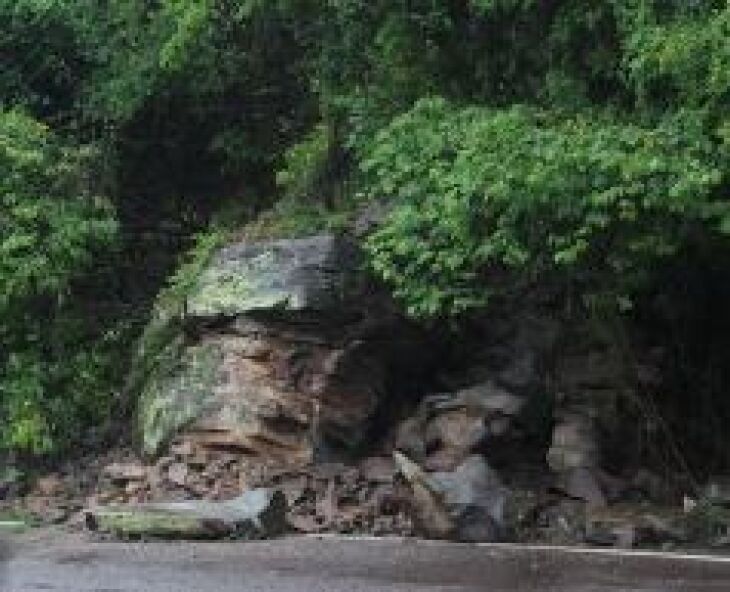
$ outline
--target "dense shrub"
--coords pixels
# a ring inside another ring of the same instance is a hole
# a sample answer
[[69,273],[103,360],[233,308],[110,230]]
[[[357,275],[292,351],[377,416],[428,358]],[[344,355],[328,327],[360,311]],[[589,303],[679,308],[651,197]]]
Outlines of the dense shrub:
[[726,165],[704,132],[701,119],[688,112],[665,118],[653,127],[638,126],[596,111],[562,117],[519,106],[506,110],[456,107],[443,100],[424,100],[379,133],[362,168],[371,177],[370,195],[391,197],[400,204],[386,225],[368,242],[374,268],[405,302],[410,312],[418,316],[450,315],[485,304],[491,292],[512,288],[518,282],[550,279],[581,295],[606,295],[625,300],[651,269],[655,260],[672,254],[694,232],[711,232],[723,224],[726,203],[717,201]]
[[96,256],[113,244],[116,226],[110,205],[87,192],[86,163],[91,156],[87,149],[65,147],[46,126],[17,111],[0,112],[0,320],[0,415],[3,419],[0,432],[0,445],[43,451],[49,450],[78,429],[80,420],[87,421],[105,412],[109,405],[102,400],[107,370],[104,366],[105,340],[112,336],[95,336],[96,347],[87,343],[93,333],[89,328],[94,316],[77,297],[75,285],[90,268]]

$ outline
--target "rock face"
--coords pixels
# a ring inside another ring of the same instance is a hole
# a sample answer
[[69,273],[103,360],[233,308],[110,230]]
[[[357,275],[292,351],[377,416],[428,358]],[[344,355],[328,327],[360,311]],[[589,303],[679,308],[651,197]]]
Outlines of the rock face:
[[361,444],[385,392],[388,373],[410,344],[408,334],[383,299],[373,292],[362,275],[356,249],[345,240],[326,235],[304,239],[233,245],[222,250],[205,270],[188,299],[184,324],[188,331],[185,348],[175,366],[149,380],[142,400],[140,417],[144,451],[152,456],[174,439],[191,445],[235,451],[269,461],[301,466],[336,451],[352,450]]

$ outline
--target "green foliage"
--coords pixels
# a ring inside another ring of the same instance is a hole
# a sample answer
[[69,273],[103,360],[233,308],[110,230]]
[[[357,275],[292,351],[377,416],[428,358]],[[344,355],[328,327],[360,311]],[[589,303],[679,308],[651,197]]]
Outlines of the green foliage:
[[16,111],[0,113],[0,228],[3,239],[0,245],[0,309],[9,309],[19,300],[63,293],[74,273],[90,261],[93,245],[108,243],[113,236],[115,229],[111,208],[100,199],[86,194],[83,172],[84,161],[92,156],[86,149],[69,149],[55,141],[47,127]]
[[[85,186],[85,163],[90,157],[89,150],[66,147],[42,124],[17,111],[0,112],[0,320],[0,412],[5,418],[0,436],[0,445],[46,452],[78,427],[68,416],[93,415],[99,410],[93,400],[105,369],[101,359],[102,345],[94,350],[79,349],[79,342],[85,339],[83,324],[75,315],[74,284],[90,266],[96,253],[108,248],[114,239],[116,227],[110,205],[88,193]],[[63,399],[69,392],[72,399]]]
[[714,544],[725,539],[730,532],[730,513],[723,504],[719,504],[710,499],[705,498],[701,498],[693,509],[684,516],[682,521],[692,539]]
[[[105,4],[89,7],[90,45],[97,47],[98,66],[86,86],[87,115],[97,122],[112,121],[115,127],[113,140],[124,150],[140,150],[141,167],[148,167],[149,159],[158,156],[152,150],[154,145],[164,144],[184,169],[190,168],[200,174],[208,166],[214,166],[217,174],[258,173],[258,169],[269,170],[296,134],[309,126],[311,107],[297,54],[299,46],[295,29],[297,12],[286,11],[276,2],[220,2],[209,0],[182,1],[170,0],[152,4],[138,0],[119,0],[110,11]],[[138,142],[139,125],[150,142]],[[132,155],[121,154],[120,159],[131,159]]]
[[324,232],[340,232],[345,230],[352,221],[356,213],[356,203],[352,201],[341,203],[333,209],[316,202],[305,202],[289,199],[282,199],[269,209],[259,214],[255,220],[245,225],[240,234],[248,240],[258,240],[306,236]]
[[73,107],[89,67],[87,56],[73,17],[72,3],[61,0],[0,0],[0,53],[4,64],[0,72],[0,106],[23,106],[39,116],[57,118]]
[[459,109],[442,100],[424,100],[381,132],[362,167],[371,179],[371,196],[390,196],[401,204],[386,225],[371,238],[369,246],[374,268],[416,316],[450,315],[484,304],[493,291],[509,289],[519,279],[561,278],[581,294],[608,293],[621,298],[643,280],[656,258],[669,256],[718,206],[712,201],[721,184],[723,170],[700,124],[689,112],[662,120],[656,127],[646,128],[594,112],[563,118],[520,106],[498,111],[480,108]]
[[727,112],[730,93],[730,5],[722,9],[691,16],[634,28],[627,40],[627,49],[624,61],[630,79],[641,99],[645,101],[677,101],[689,107],[703,107],[720,108]]
[[311,193],[322,189],[324,171],[328,163],[331,148],[330,143],[331,134],[327,126],[320,124],[313,129],[303,140],[290,147],[286,152],[284,158],[284,167],[277,172],[276,181],[286,197],[290,199],[298,199],[317,198]]

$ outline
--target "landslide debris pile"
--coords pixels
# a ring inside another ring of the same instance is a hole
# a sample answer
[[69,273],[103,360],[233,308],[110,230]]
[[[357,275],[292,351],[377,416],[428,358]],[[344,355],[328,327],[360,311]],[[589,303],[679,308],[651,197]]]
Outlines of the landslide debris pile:
[[[495,313],[476,320],[458,344],[414,325],[399,314],[397,306],[364,274],[356,245],[341,236],[321,235],[302,239],[236,243],[220,249],[197,278],[176,315],[158,307],[151,324],[169,341],[153,351],[140,351],[144,370],[138,413],[139,446],[78,459],[34,481],[21,497],[16,483],[0,482],[0,502],[46,523],[67,523],[128,536],[173,536],[175,523],[180,537],[233,536],[259,538],[289,532],[423,536],[464,541],[515,541],[632,546],[688,545],[697,540],[723,546],[730,538],[729,488],[716,478],[703,495],[681,500],[683,492],[633,459],[634,437],[622,419],[622,403],[655,380],[650,357],[642,361],[646,385],[626,382],[619,353],[579,325],[566,325],[554,311],[528,299],[512,306],[508,314]],[[270,528],[251,516],[276,515]]]

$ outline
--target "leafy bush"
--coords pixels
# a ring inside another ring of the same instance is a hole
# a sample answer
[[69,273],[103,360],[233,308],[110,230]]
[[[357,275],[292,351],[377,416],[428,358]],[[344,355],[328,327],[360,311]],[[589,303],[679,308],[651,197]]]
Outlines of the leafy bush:
[[452,315],[484,304],[494,291],[508,289],[520,282],[550,277],[580,294],[603,294],[624,300],[646,275],[656,258],[669,256],[691,233],[714,217],[722,221],[726,204],[714,201],[723,180],[723,166],[703,131],[702,120],[689,112],[662,120],[656,127],[645,127],[596,112],[562,117],[519,106],[504,110],[458,108],[439,98],[420,101],[412,111],[396,119],[380,133],[362,167],[370,179],[369,196],[387,196],[401,203],[385,226],[372,237],[368,246],[374,268],[416,316]]
[[91,154],[87,149],[69,148],[58,141],[46,126],[17,111],[0,112],[0,414],[4,419],[0,433],[0,445],[40,451],[48,451],[78,429],[80,416],[98,417],[97,412],[107,406],[95,401],[105,377],[104,338],[91,346],[90,318],[78,315],[84,303],[73,298],[75,284],[92,265],[95,257],[113,244],[116,231],[113,210],[102,199],[89,195],[86,187],[85,168]]
[[706,10],[660,22],[635,22],[630,25],[630,32],[627,36],[624,68],[639,97],[645,101],[677,101],[687,106],[723,109],[727,114],[730,92],[730,6],[726,5],[724,9]]
[[290,147],[285,154],[285,165],[277,172],[276,181],[286,197],[290,199],[299,199],[304,200],[319,197],[311,194],[322,189],[323,175],[330,153],[330,134],[327,126],[320,124],[313,129],[303,140]]

